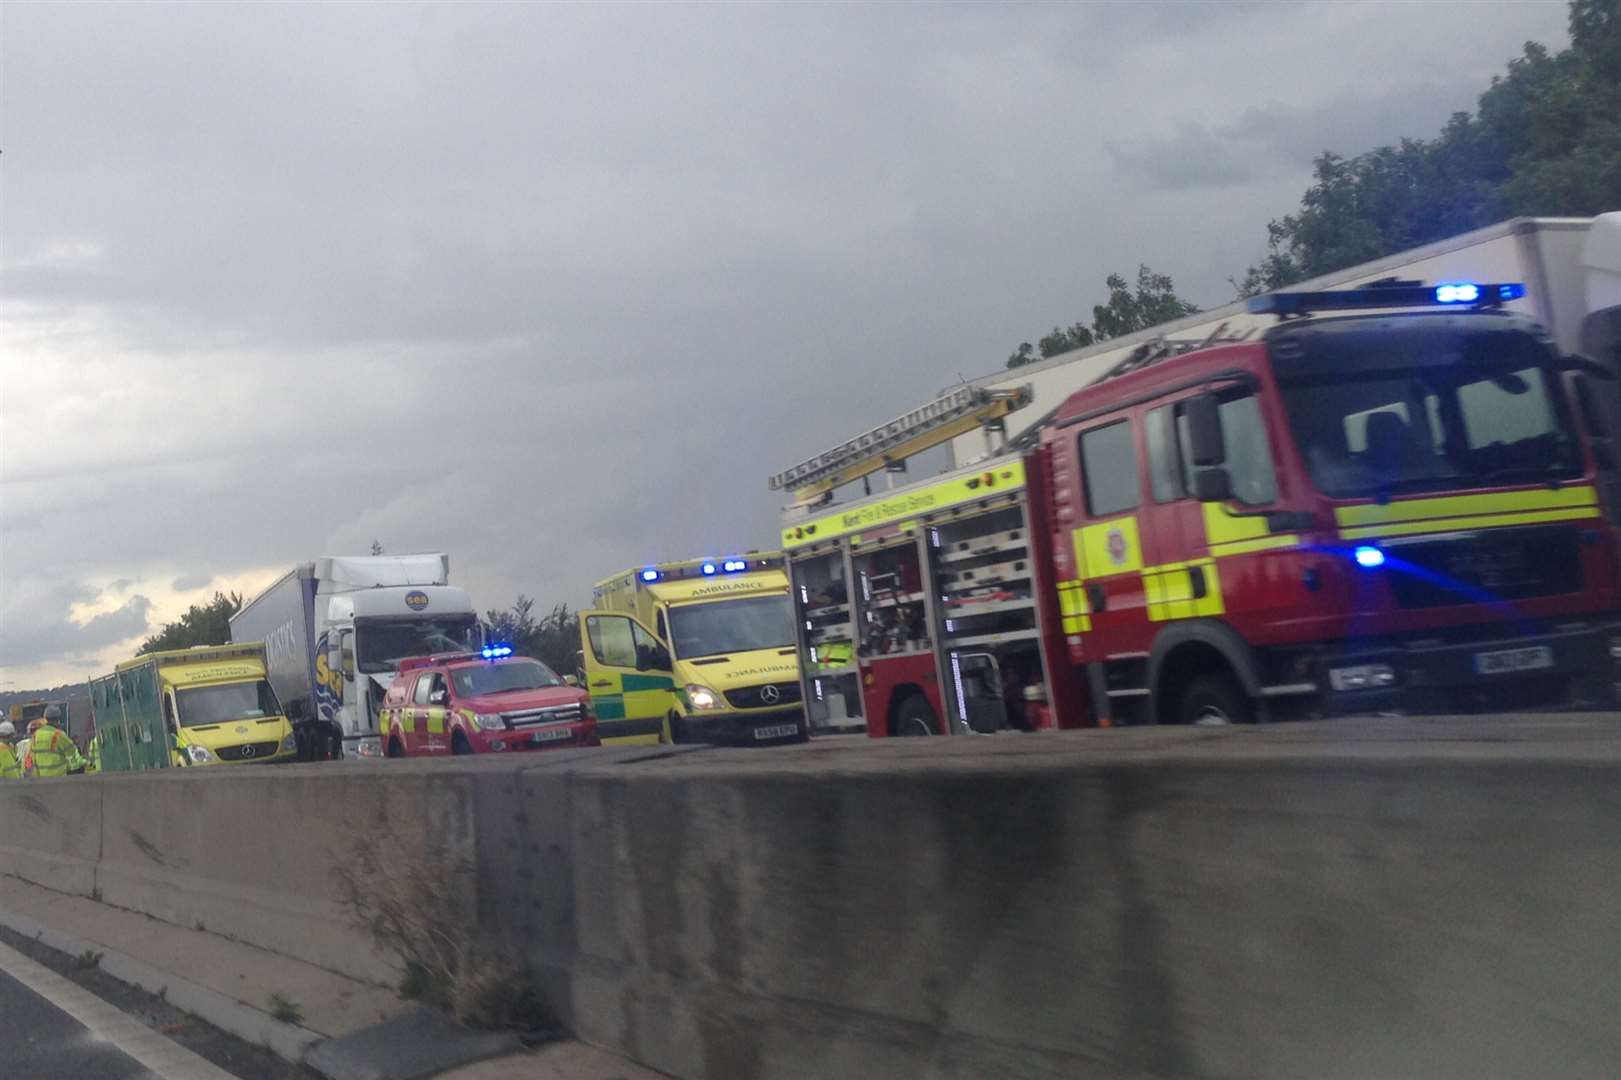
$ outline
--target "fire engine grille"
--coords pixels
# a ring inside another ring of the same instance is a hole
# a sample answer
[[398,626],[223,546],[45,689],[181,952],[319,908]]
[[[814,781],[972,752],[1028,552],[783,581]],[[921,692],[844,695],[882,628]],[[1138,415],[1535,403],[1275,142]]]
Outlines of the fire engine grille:
[[[799,683],[790,682],[748,687],[727,691],[725,695],[728,702],[733,708],[744,709],[775,707],[799,702],[801,697]],[[772,697],[767,691],[775,691],[776,696]]]
[[505,713],[501,714],[509,728],[519,728],[541,724],[568,722],[578,722],[581,718],[581,709],[578,703],[539,709]]
[[1409,609],[1519,599],[1576,592],[1582,588],[1581,562],[1576,531],[1566,526],[1497,529],[1426,543],[1392,545],[1389,552],[1397,561],[1387,576],[1398,604]]
[[215,754],[221,761],[228,762],[264,759],[274,755],[278,747],[278,741],[271,741],[250,743],[221,748]]

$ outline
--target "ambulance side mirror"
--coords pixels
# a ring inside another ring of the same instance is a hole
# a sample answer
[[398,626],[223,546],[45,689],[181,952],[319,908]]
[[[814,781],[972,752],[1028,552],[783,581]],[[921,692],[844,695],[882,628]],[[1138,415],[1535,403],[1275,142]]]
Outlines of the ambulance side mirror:
[[1218,401],[1214,394],[1204,394],[1184,402],[1182,409],[1186,420],[1189,445],[1185,450],[1190,454],[1192,466],[1200,469],[1223,465],[1225,457],[1223,433]]

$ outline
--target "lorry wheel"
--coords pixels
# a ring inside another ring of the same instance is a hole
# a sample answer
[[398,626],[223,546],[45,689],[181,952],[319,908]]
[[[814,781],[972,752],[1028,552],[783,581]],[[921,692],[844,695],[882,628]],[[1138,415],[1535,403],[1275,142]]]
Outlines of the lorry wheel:
[[1178,719],[1183,724],[1203,726],[1216,726],[1254,722],[1254,712],[1252,704],[1235,677],[1230,672],[1220,671],[1203,674],[1193,679],[1183,694],[1178,707]]
[[931,736],[938,732],[938,719],[925,697],[921,694],[913,694],[904,701],[897,710],[893,723],[892,734],[899,736]]

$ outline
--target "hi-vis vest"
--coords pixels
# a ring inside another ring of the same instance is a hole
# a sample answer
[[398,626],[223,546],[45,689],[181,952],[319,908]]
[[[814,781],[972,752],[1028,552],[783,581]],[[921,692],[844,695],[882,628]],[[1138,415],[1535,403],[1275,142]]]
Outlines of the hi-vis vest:
[[0,779],[20,779],[22,775],[21,767],[16,756],[14,748],[10,744],[0,742]]
[[62,732],[48,724],[34,731],[29,754],[33,760],[33,772],[36,777],[58,777],[68,775],[71,740]]

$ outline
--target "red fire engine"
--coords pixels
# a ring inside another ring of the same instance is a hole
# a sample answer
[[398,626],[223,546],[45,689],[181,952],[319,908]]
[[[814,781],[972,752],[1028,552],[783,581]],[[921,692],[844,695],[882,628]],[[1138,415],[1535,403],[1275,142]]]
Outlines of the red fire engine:
[[[864,724],[869,736],[1067,727],[1128,722],[1219,723],[1385,710],[1426,711],[1572,700],[1612,708],[1621,696],[1621,530],[1616,453],[1599,399],[1614,392],[1614,373],[1590,360],[1562,355],[1536,323],[1499,307],[1524,293],[1520,285],[1389,283],[1343,292],[1274,294],[1251,301],[1252,311],[1280,317],[1259,339],[1144,348],[1044,418],[1023,447],[921,485],[889,491],[816,516],[798,512],[783,531],[798,609],[805,697],[817,732]],[[891,424],[781,476],[774,487],[850,474],[854,455],[882,455]]]

